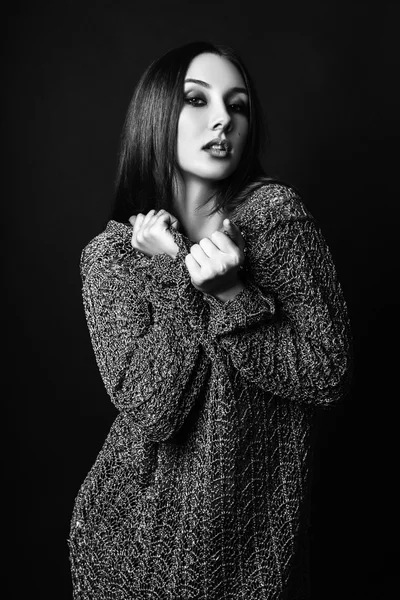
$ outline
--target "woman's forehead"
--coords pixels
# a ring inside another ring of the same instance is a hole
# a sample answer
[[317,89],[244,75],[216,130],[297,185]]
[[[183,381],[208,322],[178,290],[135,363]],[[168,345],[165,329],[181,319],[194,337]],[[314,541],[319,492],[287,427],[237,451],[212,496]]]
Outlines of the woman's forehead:
[[187,71],[185,79],[194,79],[202,82],[213,88],[222,86],[227,88],[246,87],[242,76],[238,69],[227,58],[211,53],[206,53],[196,56],[191,62]]

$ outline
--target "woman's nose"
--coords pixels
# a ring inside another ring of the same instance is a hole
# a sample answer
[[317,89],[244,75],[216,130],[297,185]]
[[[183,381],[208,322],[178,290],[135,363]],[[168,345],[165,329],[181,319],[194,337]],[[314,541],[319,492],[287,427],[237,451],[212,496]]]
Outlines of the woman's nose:
[[219,107],[215,110],[211,116],[210,121],[210,129],[217,130],[221,129],[222,131],[229,130],[231,127],[232,121],[231,116],[224,105],[224,107]]

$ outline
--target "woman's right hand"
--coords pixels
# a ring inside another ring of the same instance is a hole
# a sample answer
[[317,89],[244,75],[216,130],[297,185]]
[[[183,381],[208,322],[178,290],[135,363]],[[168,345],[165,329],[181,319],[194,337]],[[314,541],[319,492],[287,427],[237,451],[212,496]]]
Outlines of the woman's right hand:
[[133,248],[150,257],[159,254],[166,254],[175,259],[179,249],[173,238],[169,228],[179,229],[179,221],[172,215],[163,209],[157,212],[153,209],[145,215],[141,213],[130,217],[129,220],[133,227],[131,242]]

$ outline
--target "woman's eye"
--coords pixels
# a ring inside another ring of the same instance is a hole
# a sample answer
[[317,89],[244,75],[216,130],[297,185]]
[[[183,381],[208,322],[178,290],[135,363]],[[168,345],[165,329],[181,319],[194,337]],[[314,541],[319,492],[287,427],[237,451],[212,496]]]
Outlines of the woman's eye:
[[188,97],[190,98],[185,98],[185,102],[195,107],[203,106],[205,105],[205,101],[203,99],[196,97]]
[[230,104],[229,107],[233,112],[237,112],[247,114],[247,108],[245,105],[241,104]]

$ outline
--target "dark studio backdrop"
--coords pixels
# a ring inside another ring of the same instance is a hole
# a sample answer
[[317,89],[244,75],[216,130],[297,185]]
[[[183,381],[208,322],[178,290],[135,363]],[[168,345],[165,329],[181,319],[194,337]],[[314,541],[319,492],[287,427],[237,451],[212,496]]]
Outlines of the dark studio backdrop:
[[71,599],[67,545],[69,521],[75,497],[102,444],[116,414],[104,390],[92,352],[81,300],[79,261],[81,249],[100,231],[111,205],[120,131],[134,86],[149,62],[176,45],[199,39],[231,44],[241,53],[257,85],[268,123],[270,141],[264,159],[268,174],[279,176],[295,185],[322,228],[333,253],[350,312],[355,343],[355,370],[352,392],[340,406],[329,412],[319,412],[313,490],[312,535],[312,568],[313,600],[391,598],[398,567],[397,480],[398,328],[398,187],[395,178],[398,171],[399,97],[397,86],[399,66],[397,2],[371,3],[327,0],[267,2],[135,2],[119,1],[10,3],[3,26],[3,282],[4,320],[3,403],[6,408],[3,460],[3,527],[8,537],[2,542],[8,562],[0,586],[4,599]]

